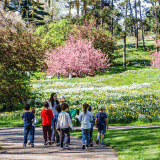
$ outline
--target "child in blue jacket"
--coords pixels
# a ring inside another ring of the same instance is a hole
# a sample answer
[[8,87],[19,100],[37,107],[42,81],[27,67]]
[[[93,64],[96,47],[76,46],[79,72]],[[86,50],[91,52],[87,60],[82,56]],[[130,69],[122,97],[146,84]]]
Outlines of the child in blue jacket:
[[89,106],[88,110],[91,114],[92,115],[93,121],[91,121],[91,125],[90,134],[90,147],[93,147],[92,139],[93,129],[94,124],[95,120],[95,118],[93,114],[91,112],[92,108],[93,107]]
[[[57,112],[54,116],[53,119],[53,121],[55,128],[57,127],[57,123],[59,114],[61,112],[61,108],[59,104],[57,104],[55,108]],[[60,144],[60,136],[57,130],[55,130],[56,142],[58,147]]]

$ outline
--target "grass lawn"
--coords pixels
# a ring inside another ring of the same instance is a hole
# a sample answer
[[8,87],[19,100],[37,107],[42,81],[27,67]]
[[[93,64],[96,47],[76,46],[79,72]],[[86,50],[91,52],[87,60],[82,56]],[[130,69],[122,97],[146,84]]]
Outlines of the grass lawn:
[[[121,160],[121,159],[126,160],[138,160],[142,159],[149,160],[156,160],[160,159],[160,128],[147,128],[143,129],[135,129],[115,130],[108,130],[105,135],[104,143],[108,145],[106,146],[110,146],[116,150],[117,150],[118,154],[118,159]],[[82,131],[77,130],[73,132],[71,132],[72,137],[73,136],[80,137],[81,139],[82,135]],[[97,130],[94,130],[93,135],[93,139],[96,140],[97,134]]]
[[[67,79],[69,78],[60,77],[60,79],[54,77],[51,79],[46,78],[47,73],[43,72],[34,72],[35,76],[31,75],[30,82],[31,89],[33,98],[28,102],[32,108],[33,106],[36,110],[36,114],[38,122],[37,126],[40,126],[41,124],[40,112],[42,108],[44,102],[49,100],[51,93],[57,93],[58,99],[63,94],[70,103],[70,109],[79,109],[81,112],[83,103],[87,103],[92,106],[92,112],[95,116],[98,111],[98,108],[102,103],[105,107],[105,111],[107,114],[110,125],[145,125],[160,124],[160,70],[156,69],[150,68],[151,57],[148,56],[150,49],[156,50],[152,47],[156,42],[152,40],[146,40],[146,47],[149,50],[143,51],[141,41],[139,49],[135,49],[135,44],[134,40],[129,37],[127,45],[127,69],[124,70],[122,66],[123,55],[123,51],[122,47],[123,41],[118,43],[117,46],[119,49],[115,51],[115,56],[114,65],[111,66],[109,70],[102,73],[97,73],[97,75],[93,77],[78,78]],[[19,111],[8,112],[4,112],[0,113],[0,126],[22,126],[23,124],[21,118],[23,111],[23,104]],[[3,106],[0,106],[0,110],[1,110]]]

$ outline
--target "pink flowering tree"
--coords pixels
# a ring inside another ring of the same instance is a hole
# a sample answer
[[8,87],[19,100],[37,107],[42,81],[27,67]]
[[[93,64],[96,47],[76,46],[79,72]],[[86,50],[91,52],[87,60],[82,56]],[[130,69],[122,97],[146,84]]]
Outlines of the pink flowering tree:
[[91,40],[82,39],[82,38],[75,39],[74,37],[70,36],[65,46],[59,46],[56,50],[52,50],[46,54],[48,58],[47,63],[48,66],[47,73],[48,71],[50,76],[57,75],[58,73],[67,76],[70,74],[82,77],[86,75],[95,75],[96,73],[109,67],[109,61],[108,57],[103,54],[100,49],[96,50],[93,46]]
[[[152,63],[152,67],[156,67],[157,69],[157,66],[160,70],[160,51],[156,52],[153,54],[154,59],[153,57]],[[156,40],[156,47],[159,48],[160,48],[160,39],[158,40]]]

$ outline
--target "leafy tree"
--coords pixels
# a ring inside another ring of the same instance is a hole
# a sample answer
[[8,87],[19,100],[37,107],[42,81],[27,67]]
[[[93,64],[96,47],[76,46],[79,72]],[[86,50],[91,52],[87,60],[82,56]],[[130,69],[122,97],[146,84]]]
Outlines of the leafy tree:
[[109,57],[110,61],[112,61],[114,57],[114,50],[116,49],[115,44],[115,40],[109,32],[100,27],[96,27],[96,23],[97,22],[93,21],[89,24],[87,24],[87,23],[82,26],[77,25],[77,26],[74,27],[73,32],[70,33],[76,37],[80,36],[83,39],[87,39],[92,40],[94,48],[97,49],[101,49],[102,53],[103,53]]
[[[160,48],[160,39],[159,40],[156,40],[156,48],[157,48],[157,51],[153,54],[152,67],[155,67],[160,69],[160,51],[159,51],[159,48]],[[158,51],[158,52],[157,52]]]
[[71,27],[69,25],[68,20],[64,19],[60,20],[62,21],[56,22],[57,21],[44,25],[46,26],[41,26],[36,29],[35,34],[35,35],[40,36],[41,36],[41,42],[43,47],[46,48],[55,48],[59,45],[61,44],[65,44],[65,43],[68,38],[68,36],[71,31]]
[[160,70],[160,50],[159,52],[160,45],[160,40],[157,40],[156,43],[156,48],[159,48],[157,49],[158,51],[157,53],[156,51],[153,55],[154,59],[153,57],[152,63],[152,67],[156,67],[157,69],[157,66]]
[[32,33],[26,26],[24,22],[21,18],[21,16],[16,15],[12,12],[11,11],[7,12],[3,10],[2,5],[1,7],[0,14],[1,20],[0,29],[1,27],[0,34],[0,48],[1,52],[0,57],[1,61],[0,68],[0,80],[1,78],[0,85],[0,105],[6,106],[2,108],[4,109],[2,110],[6,110],[7,105],[11,111],[16,105],[17,107],[19,103],[24,103],[30,98],[31,94],[28,79],[26,75],[26,71],[36,71],[39,69],[47,68],[43,61],[44,57],[44,51],[40,49],[42,47],[41,46],[38,40],[34,37]]
[[47,64],[48,66],[47,72],[49,72],[49,75],[56,75],[59,73],[65,76],[67,76],[70,74],[82,77],[86,75],[95,75],[97,71],[98,72],[107,68],[108,68],[109,64],[109,59],[103,54],[102,53],[100,49],[98,50],[94,49],[93,45],[91,40],[82,39],[81,37],[76,38],[72,36],[70,36],[65,46],[60,46],[55,50],[53,50],[47,54],[48,58]]
[[53,21],[55,17],[56,18],[57,18],[57,14],[59,10],[54,2],[49,0],[50,1],[45,1],[44,3],[40,3],[39,0],[33,1],[35,0],[23,0],[13,1],[11,2],[15,5],[9,5],[9,1],[5,0],[4,2],[4,6],[5,10],[7,8],[10,10],[14,11],[18,11],[21,15],[24,20],[31,22],[37,25],[43,25],[47,22],[49,21]]

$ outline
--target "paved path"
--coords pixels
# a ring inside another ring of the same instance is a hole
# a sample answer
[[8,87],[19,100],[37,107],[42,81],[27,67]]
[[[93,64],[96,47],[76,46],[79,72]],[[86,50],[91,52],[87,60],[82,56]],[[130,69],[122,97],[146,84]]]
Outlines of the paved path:
[[36,128],[35,145],[34,149],[29,146],[25,148],[22,147],[23,137],[23,128],[2,128],[1,126],[0,131],[0,141],[2,149],[1,151],[0,149],[0,159],[4,160],[8,159],[12,160],[15,159],[20,159],[27,160],[25,159],[40,160],[38,159],[45,160],[64,160],[90,160],[88,159],[97,160],[116,160],[118,159],[117,154],[117,152],[110,147],[106,146],[107,147],[101,147],[95,144],[93,148],[89,149],[88,151],[84,150],[84,152],[81,148],[81,139],[75,137],[71,137],[71,144],[70,146],[72,150],[60,150],[60,147],[55,146],[55,143],[50,146],[44,146],[43,144],[42,133],[42,129],[40,128]]
[[[109,130],[122,129],[128,129],[141,128],[149,128],[160,127],[160,125],[135,125],[133,126],[109,126]],[[75,129],[81,129],[81,127],[75,127]],[[96,127],[93,128],[96,129]]]

